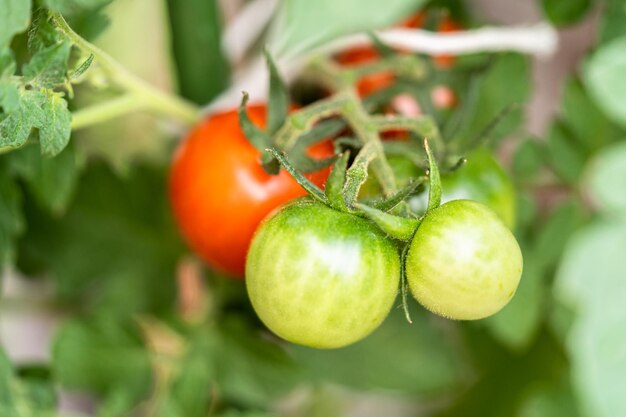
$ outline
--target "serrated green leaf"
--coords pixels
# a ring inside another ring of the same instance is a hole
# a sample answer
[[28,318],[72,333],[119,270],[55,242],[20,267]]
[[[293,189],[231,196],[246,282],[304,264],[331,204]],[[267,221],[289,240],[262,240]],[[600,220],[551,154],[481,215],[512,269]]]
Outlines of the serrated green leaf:
[[626,142],[620,143],[606,148],[594,157],[586,169],[585,180],[583,184],[583,188],[588,196],[590,196],[595,206],[607,213],[616,212],[626,213],[626,176]]
[[382,8],[378,0],[319,0],[315,2],[315,7],[311,7],[310,1],[304,0],[288,0],[281,3],[273,29],[274,37],[270,40],[271,51],[281,56],[301,53],[339,36],[372,30],[390,26],[409,14],[417,11],[426,2],[422,0],[387,0]]
[[598,107],[602,109],[609,118],[623,127],[626,127],[626,102],[623,98],[626,94],[626,77],[623,76],[626,71],[626,36],[621,36],[604,45],[593,54],[586,62],[583,73],[584,81],[591,95]]
[[151,368],[148,353],[136,325],[126,321],[120,321],[104,315],[86,320],[74,320],[66,322],[56,336],[52,350],[52,365],[56,381],[64,387],[89,391],[106,397],[111,395],[115,396],[122,388],[130,403],[135,403],[148,394],[151,384]]
[[67,63],[69,56],[71,45],[67,40],[50,46],[35,53],[29,62],[23,68],[23,73],[26,82],[35,87],[51,88],[60,85],[64,84],[67,78]]
[[574,24],[583,18],[591,8],[593,4],[593,0],[569,0],[565,1],[559,0],[542,0],[541,3],[544,14],[549,18],[551,22],[558,26],[564,26]]
[[67,107],[67,102],[58,94],[48,92],[45,99],[41,105],[44,119],[42,124],[38,126],[41,151],[44,156],[56,156],[66,147],[69,142],[71,131],[71,114]]
[[31,0],[0,0],[0,49],[8,45],[14,35],[27,29],[30,21],[31,11]]
[[70,146],[64,149],[60,154],[53,158],[43,157],[36,147],[29,146],[8,155],[11,169],[23,178],[31,191],[37,199],[39,204],[56,216],[61,215],[66,209],[77,183],[78,169],[74,149]]

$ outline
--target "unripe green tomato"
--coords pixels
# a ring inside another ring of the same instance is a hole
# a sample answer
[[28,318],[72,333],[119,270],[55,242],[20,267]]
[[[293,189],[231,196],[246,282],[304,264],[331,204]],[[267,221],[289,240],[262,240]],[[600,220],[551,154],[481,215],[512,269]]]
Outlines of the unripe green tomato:
[[480,319],[496,313],[508,303],[515,293],[521,276],[523,265],[522,254],[516,239],[495,213],[483,204],[468,200],[453,200],[429,212],[421,223],[411,242],[406,261],[406,277],[412,294],[427,309],[444,317],[460,320],[471,320]]
[[374,225],[365,219],[346,213],[339,212],[319,203],[300,201],[286,206],[262,223],[253,240],[248,254],[246,268],[246,285],[251,302],[259,317],[269,329],[279,336],[294,343],[319,348],[337,348],[356,342],[371,333],[387,316],[396,297],[400,274],[400,261],[396,246]]

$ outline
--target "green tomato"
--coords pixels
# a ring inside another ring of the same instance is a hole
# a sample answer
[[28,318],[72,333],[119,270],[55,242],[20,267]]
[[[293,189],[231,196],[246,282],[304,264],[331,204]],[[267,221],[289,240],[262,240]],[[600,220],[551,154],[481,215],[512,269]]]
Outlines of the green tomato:
[[454,200],[434,209],[425,216],[410,244],[406,260],[406,276],[412,294],[424,307],[437,314],[451,319],[466,320],[480,319],[496,313],[508,303],[515,293],[521,276],[523,264],[522,254],[516,239],[495,213],[483,204],[467,200]]
[[356,342],[371,333],[387,316],[396,297],[400,275],[400,261],[396,246],[375,225],[360,217],[337,211],[318,203],[304,200],[287,205],[262,223],[251,244],[246,263],[246,284],[249,297],[258,316],[271,331],[290,342],[318,348],[337,348]]

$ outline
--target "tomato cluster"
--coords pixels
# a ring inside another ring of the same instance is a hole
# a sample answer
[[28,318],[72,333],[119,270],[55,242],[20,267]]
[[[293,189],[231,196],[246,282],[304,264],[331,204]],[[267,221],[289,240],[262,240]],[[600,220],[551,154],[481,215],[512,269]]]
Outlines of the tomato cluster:
[[[245,275],[247,291],[252,305],[262,322],[277,335],[288,341],[318,348],[337,348],[356,342],[374,331],[387,316],[394,304],[400,285],[404,285],[425,308],[443,317],[459,320],[475,320],[494,314],[507,304],[515,292],[522,272],[522,254],[510,230],[514,224],[515,211],[513,186],[506,174],[487,150],[477,150],[468,155],[466,165],[452,172],[445,172],[441,182],[434,157],[427,146],[430,188],[428,202],[422,196],[403,195],[404,210],[412,213],[400,219],[410,226],[401,233],[395,233],[372,217],[372,212],[394,217],[393,211],[384,212],[356,201],[357,190],[365,203],[382,194],[377,181],[349,183],[359,175],[347,176],[348,153],[338,160],[333,176],[330,168],[324,168],[296,180],[284,170],[270,174],[268,166],[261,163],[262,153],[244,135],[236,110],[209,116],[193,130],[178,148],[172,166],[170,191],[174,215],[187,242],[213,268],[239,278]],[[410,187],[410,180],[428,174],[405,155],[388,157],[397,185]],[[392,74],[384,72],[360,79],[357,86],[362,97],[395,81]],[[348,50],[334,58],[346,65],[379,58],[375,49]],[[326,159],[334,154],[334,145],[326,139],[307,149],[311,159]],[[248,106],[247,113],[252,123],[261,129],[265,125],[266,105]],[[448,19],[442,19],[437,27],[441,31],[457,30],[459,25]],[[402,24],[406,27],[421,27],[425,15],[417,15]],[[452,65],[454,57],[434,57],[434,64],[442,68]],[[385,139],[410,139],[408,131],[392,131]],[[298,171],[276,151],[273,156],[287,166],[292,173]],[[455,98],[445,97],[441,101],[453,105]],[[307,197],[301,183],[315,198]],[[325,193],[321,190],[327,181],[330,185]],[[348,136],[355,133],[348,129],[342,132]],[[441,96],[450,93],[437,90]],[[338,146],[354,146],[346,142]]]

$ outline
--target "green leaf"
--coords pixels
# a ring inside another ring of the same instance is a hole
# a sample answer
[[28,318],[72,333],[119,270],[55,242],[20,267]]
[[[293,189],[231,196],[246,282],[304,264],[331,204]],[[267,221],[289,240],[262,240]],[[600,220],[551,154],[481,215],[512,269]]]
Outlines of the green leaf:
[[318,0],[313,8],[308,0],[288,0],[281,3],[273,29],[273,37],[270,42],[270,50],[279,56],[301,53],[339,36],[382,28],[393,25],[405,16],[417,11],[426,2],[422,0],[390,0],[386,1],[383,8],[378,0]]
[[0,348],[0,415],[5,416],[16,417],[53,416],[56,408],[56,398],[54,389],[52,385],[49,381],[36,378],[30,378],[18,377],[4,351]]
[[465,371],[450,341],[444,337],[441,326],[413,302],[411,302],[413,325],[408,324],[402,311],[398,308],[394,309],[386,320],[374,333],[358,343],[344,348],[332,350],[319,350],[296,346],[292,347],[293,356],[305,367],[311,381],[336,383],[361,390],[391,390],[409,394],[440,392],[458,383]]
[[603,12],[601,17],[602,19],[600,26],[600,42],[603,44],[621,36],[626,35],[626,9],[624,6],[623,0],[603,0]]
[[538,417],[555,416],[582,417],[578,409],[574,393],[568,379],[556,384],[543,386],[535,388],[526,400],[520,412],[519,417]]
[[555,291],[559,299],[576,310],[577,315],[567,340],[567,347],[572,363],[572,372],[574,384],[578,399],[583,408],[584,414],[596,417],[608,417],[626,413],[626,381],[623,377],[621,370],[626,369],[626,333],[619,331],[626,320],[626,310],[624,306],[626,258],[623,249],[626,245],[626,217],[601,218],[580,231],[569,243],[558,272]]
[[126,178],[118,178],[102,163],[92,163],[82,176],[74,198],[65,215],[60,218],[51,217],[29,198],[25,204],[28,229],[20,243],[18,266],[28,274],[47,271],[56,284],[56,291],[62,301],[77,303],[87,310],[105,311],[111,316],[158,310],[171,307],[175,297],[174,280],[176,263],[184,251],[170,215],[165,174],[162,170],[136,166]]
[[18,186],[11,177],[0,159],[0,271],[4,265],[13,262],[15,255],[15,239],[24,230],[24,222],[21,211],[22,196]]
[[4,111],[5,113],[9,113],[14,112],[19,109],[19,102],[20,96],[18,88],[16,85],[0,81],[0,106]]
[[513,158],[513,165],[512,167],[515,178],[522,181],[531,181],[543,166],[543,155],[545,151],[542,149],[542,145],[534,138],[527,138],[518,145]]
[[269,51],[265,50],[265,57],[269,72],[269,92],[267,133],[272,136],[277,132],[287,119],[289,108],[289,102],[290,100],[288,90]]
[[595,151],[618,139],[621,139],[622,132],[612,123],[593,101],[579,79],[573,78],[567,82],[562,102],[563,110],[562,120],[567,125],[577,142],[586,152],[590,153]]
[[219,329],[219,341],[216,345],[216,352],[213,360],[217,371],[217,382],[222,396],[229,400],[255,407],[261,407],[292,389],[303,377],[301,368],[277,345],[255,335],[254,330],[241,319],[232,316],[221,323]]
[[16,64],[11,49],[8,48],[4,49],[0,49],[0,80],[6,80],[15,73],[16,68]]
[[558,26],[564,26],[573,24],[581,20],[588,12],[593,4],[593,0],[569,0],[565,1],[559,0],[541,0],[541,4],[545,15],[549,18],[551,22]]
[[549,133],[547,146],[548,156],[552,169],[564,180],[569,183],[573,184],[577,182],[583,170],[586,158],[585,151],[577,143],[572,134],[563,123],[558,121],[553,123]]
[[37,52],[23,68],[23,73],[26,82],[35,87],[51,88],[60,85],[64,84],[67,79],[67,63],[69,56],[71,45],[68,41],[64,41],[45,48]]
[[73,147],[69,146],[54,158],[42,157],[36,147],[28,146],[9,154],[11,168],[23,178],[40,205],[57,217],[64,213],[77,184],[78,170],[75,153]]
[[24,145],[29,138],[34,127],[38,129],[42,155],[54,156],[61,152],[69,142],[71,130],[71,114],[67,108],[67,103],[60,95],[49,90],[20,90],[19,109],[9,113],[5,119],[0,122],[0,147],[18,148]]
[[183,96],[199,104],[206,104],[228,86],[230,71],[229,64],[221,47],[221,35],[222,19],[217,0],[167,0],[171,30],[173,53],[180,89]]
[[0,49],[1,49],[8,45],[14,35],[18,33],[22,32],[28,28],[30,22],[31,10],[31,0],[0,0],[0,10],[2,11],[0,14]]
[[626,127],[626,102],[623,98],[626,94],[626,78],[623,76],[626,71],[626,36],[621,36],[604,45],[593,54],[587,61],[584,67],[583,76],[584,81],[591,95],[595,102],[606,114],[609,118],[623,127]]
[[478,140],[485,130],[504,109],[516,106],[514,111],[509,112],[490,133],[490,139],[498,140],[511,133],[521,125],[522,115],[519,109],[521,104],[525,103],[529,95],[530,89],[530,66],[527,58],[521,55],[509,54],[501,54],[493,57],[493,61],[484,74],[475,80],[477,97],[472,107],[467,109],[468,113],[465,117],[467,122],[458,134],[466,143],[472,143]]
[[38,126],[41,151],[44,156],[53,156],[57,155],[66,147],[69,142],[71,131],[71,114],[67,107],[67,103],[59,94],[53,93],[48,91],[46,97],[41,104],[41,109],[43,112],[43,122]]
[[65,15],[74,15],[88,11],[102,8],[112,2],[112,0],[43,0],[44,5],[51,10],[59,12]]
[[89,391],[106,397],[114,394],[122,389],[130,402],[136,402],[147,395],[151,386],[151,368],[147,350],[136,326],[126,321],[119,321],[107,316],[100,316],[85,320],[73,320],[66,322],[57,334],[52,350],[52,365],[56,381],[64,387]]
[[626,176],[626,142],[620,143],[606,148],[596,155],[587,167],[585,178],[583,185],[586,194],[590,196],[594,204],[601,210],[609,213],[614,212],[626,213]]

